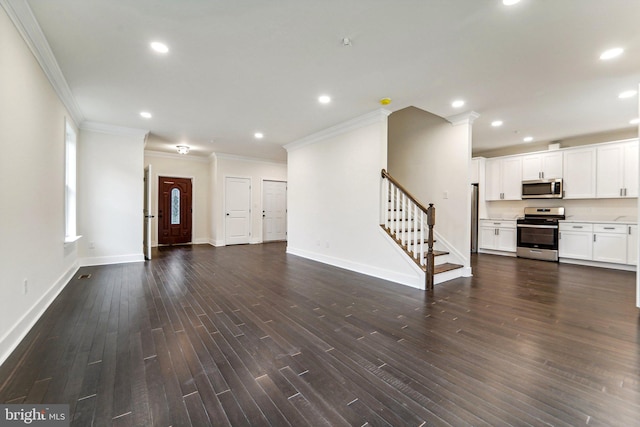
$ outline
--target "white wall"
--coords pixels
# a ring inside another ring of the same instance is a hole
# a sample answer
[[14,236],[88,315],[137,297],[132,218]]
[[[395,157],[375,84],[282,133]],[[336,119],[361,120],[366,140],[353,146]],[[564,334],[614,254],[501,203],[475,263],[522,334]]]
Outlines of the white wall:
[[386,168],[387,124],[387,112],[380,110],[285,146],[288,151],[289,190],[288,195],[288,252],[301,256],[373,276],[424,289],[422,272],[397,246],[380,227],[381,169]]
[[[65,229],[64,206],[65,152],[65,121],[70,115],[56,94],[38,63],[4,11],[0,8],[0,161],[0,201],[0,232],[2,239],[0,250],[0,363],[4,360],[78,268],[76,244],[64,245]],[[27,279],[27,294],[23,291]]]
[[218,153],[212,156],[210,168],[211,172],[212,194],[212,244],[216,246],[223,246],[225,242],[225,221],[224,186],[226,177],[239,177],[251,179],[251,243],[261,243],[263,239],[262,218],[262,184],[263,180],[287,181],[287,165],[283,163],[278,163],[222,154]]
[[440,117],[414,107],[410,107],[393,113],[389,118],[389,143],[388,147],[389,165],[388,171],[396,179],[424,205],[433,203],[436,209],[436,220],[435,231],[451,244],[456,254],[465,267],[470,267],[470,209],[471,125],[469,120],[461,120],[455,124]]
[[145,151],[144,156],[144,166],[152,165],[151,214],[155,216],[152,220],[152,229],[151,242],[152,246],[157,246],[158,238],[158,224],[157,220],[158,204],[158,176],[165,176],[187,178],[192,179],[192,242],[198,244],[209,243],[211,234],[210,230],[211,192],[210,159],[201,157]]
[[142,246],[143,227],[144,131],[89,124],[83,124],[78,141],[78,202],[79,210],[78,233],[83,236],[79,243],[79,255],[82,265],[95,265],[126,262],[144,261]]

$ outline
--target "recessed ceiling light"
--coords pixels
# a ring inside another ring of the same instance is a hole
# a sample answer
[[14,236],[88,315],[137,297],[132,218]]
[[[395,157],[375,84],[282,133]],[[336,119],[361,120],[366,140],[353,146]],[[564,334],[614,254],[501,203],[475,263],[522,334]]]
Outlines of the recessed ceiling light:
[[600,59],[603,60],[609,60],[619,56],[624,52],[624,48],[616,47],[618,48],[613,48],[605,51],[600,55]]
[[522,139],[524,140],[522,141],[527,142],[531,142],[533,141],[533,137],[529,136],[526,137]]
[[330,103],[331,99],[330,96],[326,95],[321,95],[320,97],[319,95],[318,101],[322,104],[326,104]]
[[451,104],[453,108],[459,108],[465,105],[465,101],[463,100],[456,100],[451,103],[453,104]]
[[150,119],[152,116],[151,112],[143,111],[141,113],[140,111],[140,116],[146,119]]
[[499,127],[503,125],[503,121],[499,120],[496,120],[491,123],[491,126],[495,127]]
[[514,5],[520,2],[520,0],[504,0],[502,1],[504,5],[509,6]]
[[257,139],[262,139],[264,137],[263,133],[259,132],[255,132],[257,133],[254,133],[254,137]]
[[629,123],[634,125],[636,124],[640,124],[640,118],[636,118],[631,120],[630,121]]
[[167,45],[163,43],[159,42],[152,42],[150,45],[153,50],[159,53],[168,53],[169,49]]
[[629,91],[625,91],[619,94],[618,97],[621,99],[630,98],[636,95],[638,91],[634,90],[627,90]]

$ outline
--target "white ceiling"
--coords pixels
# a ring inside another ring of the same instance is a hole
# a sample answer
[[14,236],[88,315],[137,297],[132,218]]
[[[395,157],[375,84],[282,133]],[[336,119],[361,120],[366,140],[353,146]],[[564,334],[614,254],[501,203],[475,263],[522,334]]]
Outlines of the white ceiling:
[[[619,92],[637,88],[640,81],[640,0],[525,0],[508,8],[499,0],[227,0],[27,0],[46,38],[85,120],[152,131],[148,149],[174,152],[176,144],[185,143],[193,148],[190,155],[207,155],[213,151],[283,161],[287,154],[281,146],[381,107],[378,100],[388,96],[393,102],[384,108],[395,111],[412,105],[444,117],[473,110],[481,115],[473,125],[473,151],[522,144],[523,136],[532,135],[536,141],[549,141],[571,136],[632,127],[628,121],[638,116],[638,98],[618,100]],[[598,59],[602,51],[615,46],[625,47],[624,55],[607,63]],[[168,55],[158,55],[149,49],[150,41],[164,41],[170,48]],[[333,101],[325,106],[316,102],[319,94],[329,94]],[[449,104],[459,97],[468,102],[458,111]],[[144,110],[152,112],[153,118],[145,121],[138,114]],[[502,128],[491,128],[490,123],[497,118],[504,121]],[[265,138],[258,142],[252,135],[259,130]],[[351,38],[352,46],[342,46],[343,37]]]

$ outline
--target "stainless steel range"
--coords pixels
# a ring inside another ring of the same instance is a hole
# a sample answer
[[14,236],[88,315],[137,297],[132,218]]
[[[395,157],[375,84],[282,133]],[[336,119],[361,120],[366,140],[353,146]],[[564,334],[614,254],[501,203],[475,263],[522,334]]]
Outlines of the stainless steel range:
[[564,207],[542,208],[526,207],[524,213],[524,217],[517,220],[517,257],[537,259],[551,261],[558,261],[558,247],[559,225],[558,221],[565,219]]

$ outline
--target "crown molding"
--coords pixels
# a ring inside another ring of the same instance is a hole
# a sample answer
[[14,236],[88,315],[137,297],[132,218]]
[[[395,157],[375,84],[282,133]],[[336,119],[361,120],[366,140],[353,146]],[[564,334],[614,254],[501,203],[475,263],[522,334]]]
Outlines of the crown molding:
[[81,131],[82,130],[113,135],[132,137],[139,138],[145,141],[149,132],[150,131],[136,128],[122,127],[104,123],[87,121],[83,121],[80,126]]
[[253,157],[243,156],[224,153],[213,152],[210,156],[210,158],[214,158],[223,159],[243,161],[249,162],[264,163],[280,165],[287,164],[287,161],[280,161],[264,159]]
[[163,158],[176,160],[189,161],[203,163],[210,163],[211,161],[209,157],[205,157],[192,155],[183,155],[176,153],[172,153],[164,152],[149,150],[144,150],[144,154],[146,157],[159,158]]
[[82,123],[85,118],[71,91],[43,32],[26,0],[0,0],[0,4],[3,8],[30,49],[41,67],[61,101],[68,111],[76,126]]
[[285,145],[284,148],[288,151],[294,150],[308,145],[313,144],[344,133],[376,123],[386,120],[391,113],[389,110],[383,109],[379,109],[339,124],[303,138]]
[[450,122],[454,126],[465,124],[472,124],[476,119],[480,117],[480,114],[474,111],[469,111],[471,112],[467,112],[460,114],[456,115],[447,117],[445,119]]

